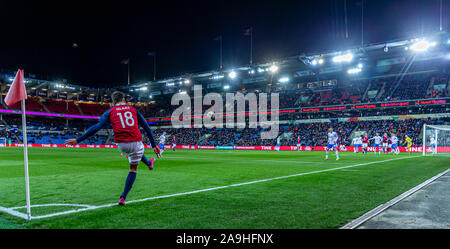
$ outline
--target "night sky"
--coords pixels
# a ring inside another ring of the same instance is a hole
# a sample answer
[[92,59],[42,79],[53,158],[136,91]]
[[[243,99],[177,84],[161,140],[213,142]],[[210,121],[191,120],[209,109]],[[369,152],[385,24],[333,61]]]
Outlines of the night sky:
[[[219,43],[213,39],[219,35],[223,35],[223,61],[225,69],[249,64],[249,37],[244,35],[244,28],[253,27],[253,63],[263,63],[275,58],[282,58],[307,52],[335,50],[359,45],[361,41],[361,0],[347,0],[348,39],[345,30],[344,0],[285,1],[281,0],[262,1],[163,1],[144,5],[127,1],[121,1],[114,4],[83,5],[77,2],[63,3],[59,5],[35,3],[9,4],[0,0],[0,68],[12,70],[22,67],[26,73],[32,73],[53,80],[65,77],[69,82],[95,87],[111,87],[127,84],[127,67],[120,62],[127,58],[131,59],[131,82],[153,80],[153,58],[148,56],[147,52],[157,52],[157,79],[193,72],[213,70],[219,68]],[[439,31],[439,0],[364,0],[365,44],[419,36]],[[444,0],[444,29],[449,27],[448,13],[450,1]],[[79,47],[72,47],[75,42]]]

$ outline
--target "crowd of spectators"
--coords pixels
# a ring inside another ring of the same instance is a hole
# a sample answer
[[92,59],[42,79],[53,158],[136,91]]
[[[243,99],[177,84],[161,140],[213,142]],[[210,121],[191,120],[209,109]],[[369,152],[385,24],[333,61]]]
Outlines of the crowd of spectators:
[[[327,141],[327,132],[328,128],[332,128],[339,134],[340,142],[350,146],[352,136],[356,131],[367,132],[371,138],[378,132],[381,134],[394,132],[401,139],[406,135],[412,138],[414,144],[419,145],[422,143],[421,130],[424,123],[431,124],[444,124],[450,122],[449,118],[440,118],[438,119],[409,119],[387,120],[374,120],[368,121],[348,120],[344,122],[333,121],[329,122],[295,123],[287,125],[280,125],[278,135],[281,139],[281,144],[293,146],[297,145],[297,138],[300,138],[300,143],[305,146],[313,146],[326,145]],[[250,128],[216,128],[211,129],[203,128],[180,129],[168,128],[158,128],[153,131],[154,137],[157,138],[165,131],[168,137],[167,141],[168,145],[172,142],[172,138],[175,137],[178,144],[189,145],[242,146],[276,145],[276,138],[267,140],[261,139],[261,132],[266,130],[259,128]],[[31,130],[28,135],[29,143],[38,143],[61,144],[66,139],[80,136],[90,126],[96,121],[76,120],[69,122],[69,128],[62,128],[62,120],[55,119],[35,118],[30,118],[28,122],[36,127],[41,128],[36,130]],[[0,138],[8,138],[14,143],[20,142],[16,138],[22,139],[21,126],[13,125],[7,129],[4,125],[0,127]],[[105,144],[110,134],[107,132],[100,135],[98,134],[85,141],[84,144]],[[9,117],[3,119],[11,124],[16,123],[17,119]],[[148,138],[143,131],[141,131],[144,136],[144,143],[149,144]],[[114,139],[110,139],[108,144],[112,144]],[[42,129],[45,127],[49,129]]]

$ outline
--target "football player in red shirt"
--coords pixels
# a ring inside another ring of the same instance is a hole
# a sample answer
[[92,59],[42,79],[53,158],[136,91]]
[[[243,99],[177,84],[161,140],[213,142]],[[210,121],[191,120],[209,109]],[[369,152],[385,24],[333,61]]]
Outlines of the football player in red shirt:
[[125,205],[125,200],[134,183],[139,162],[142,161],[151,169],[153,168],[154,157],[150,161],[143,155],[144,151],[144,145],[142,141],[142,136],[138,124],[143,127],[146,132],[154,151],[159,158],[160,154],[160,151],[156,144],[150,127],[142,115],[133,107],[126,104],[124,93],[116,91],[112,95],[114,106],[107,110],[100,118],[98,123],[90,127],[84,134],[77,138],[66,140],[65,143],[71,145],[75,145],[92,136],[101,129],[106,127],[110,123],[114,132],[114,141],[122,152],[128,156],[130,167],[129,172],[122,195],[120,196],[119,205]]
[[368,147],[368,143],[369,137],[368,139],[367,133],[364,133],[364,136],[362,138],[362,143],[363,153],[366,154],[367,154]]
[[387,134],[388,133],[384,133],[383,138],[383,143],[382,148],[383,146],[383,152],[384,154],[388,154],[389,150],[388,152],[388,144],[389,138]]

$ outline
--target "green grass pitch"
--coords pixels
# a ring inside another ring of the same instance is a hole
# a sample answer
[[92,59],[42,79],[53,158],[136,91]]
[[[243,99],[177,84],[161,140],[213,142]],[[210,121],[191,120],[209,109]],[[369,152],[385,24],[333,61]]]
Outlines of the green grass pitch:
[[[341,153],[341,160],[336,161],[334,153],[330,153],[329,161],[324,159],[325,152],[225,151],[193,150],[166,150],[161,159],[157,160],[153,172],[140,164],[136,181],[127,199],[129,201],[206,189],[266,179],[270,180],[194,193],[136,202],[120,207],[115,205],[86,211],[63,214],[31,221],[0,211],[0,228],[121,228],[179,228],[183,229],[196,228],[337,228],[368,211],[384,203],[433,176],[449,168],[450,157],[421,157],[419,153],[411,157],[407,154],[376,156],[372,153],[364,155],[351,152]],[[121,157],[118,149],[29,148],[29,163],[31,198],[32,210],[33,218],[82,208],[66,204],[97,206],[117,203],[128,172],[128,160]],[[0,207],[7,208],[26,206],[23,155],[23,148],[1,148],[0,153]],[[273,178],[309,172],[313,173],[277,179]],[[26,214],[26,208],[18,208],[14,210]],[[57,206],[49,206],[44,204],[65,204]],[[146,150],[147,157],[153,152]],[[346,166],[356,166],[340,169]]]

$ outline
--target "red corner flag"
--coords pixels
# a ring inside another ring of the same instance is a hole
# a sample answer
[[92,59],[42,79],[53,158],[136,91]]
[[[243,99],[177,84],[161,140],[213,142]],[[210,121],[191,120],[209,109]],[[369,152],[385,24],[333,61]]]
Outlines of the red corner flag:
[[25,86],[24,81],[24,76],[23,69],[19,69],[11,86],[4,100],[5,104],[9,107],[22,100],[23,100],[27,99],[27,95]]
[[28,156],[27,149],[28,145],[27,141],[26,120],[25,103],[25,99],[27,99],[27,95],[25,86],[24,81],[24,76],[23,69],[19,69],[15,77],[14,81],[9,90],[4,100],[4,101],[8,107],[14,106],[13,105],[21,100],[22,118],[23,139],[24,145],[24,154],[25,174],[26,190],[27,212],[27,219],[31,220],[31,213],[30,192],[29,183],[28,160]]

